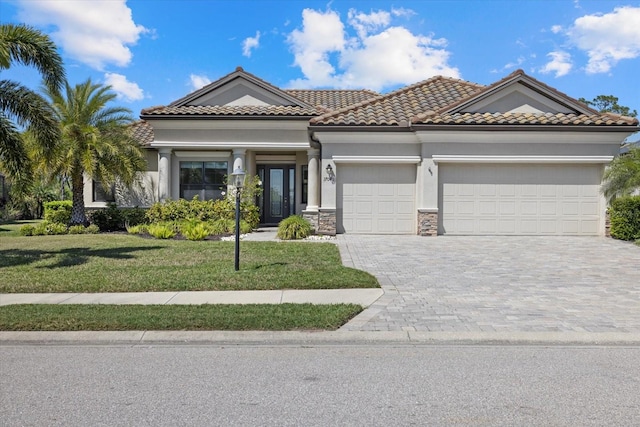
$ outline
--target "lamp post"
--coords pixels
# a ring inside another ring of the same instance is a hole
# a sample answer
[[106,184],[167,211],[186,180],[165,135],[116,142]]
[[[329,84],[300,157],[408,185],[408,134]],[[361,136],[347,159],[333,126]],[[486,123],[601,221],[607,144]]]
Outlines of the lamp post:
[[244,182],[246,174],[240,167],[237,167],[235,171],[231,175],[232,180],[231,182],[235,189],[236,202],[235,223],[235,271],[239,271],[239,264],[240,242],[240,208],[241,192]]

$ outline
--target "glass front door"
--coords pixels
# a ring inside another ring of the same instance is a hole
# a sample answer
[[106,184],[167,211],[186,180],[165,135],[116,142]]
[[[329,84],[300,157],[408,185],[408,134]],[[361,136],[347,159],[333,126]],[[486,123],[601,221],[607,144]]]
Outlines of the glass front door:
[[260,215],[261,223],[266,224],[278,224],[282,219],[295,214],[295,165],[258,165],[258,174],[263,185],[263,193],[258,199],[258,205],[260,209]]

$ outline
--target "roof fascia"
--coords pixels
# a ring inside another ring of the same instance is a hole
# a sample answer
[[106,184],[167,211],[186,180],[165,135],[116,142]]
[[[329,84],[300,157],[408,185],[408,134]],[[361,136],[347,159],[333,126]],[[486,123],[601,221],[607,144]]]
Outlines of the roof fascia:
[[495,94],[500,92],[509,87],[520,84],[550,99],[559,104],[583,114],[588,115],[599,114],[598,111],[592,109],[572,98],[556,90],[519,70],[492,85],[487,86],[485,89],[467,98],[442,109],[437,113],[444,114],[451,114],[461,112],[466,108]]
[[308,129],[312,132],[410,132],[413,130],[407,125],[402,126],[396,125],[326,125],[310,125]]
[[637,131],[633,126],[616,125],[594,126],[558,125],[463,125],[457,124],[447,125],[413,124],[411,130],[418,131],[440,130],[459,131],[532,131],[555,132],[625,132],[631,134]]
[[207,85],[202,88],[191,93],[169,104],[170,107],[177,107],[186,105],[193,100],[198,98],[222,87],[237,79],[243,79],[253,84],[274,95],[285,99],[297,106],[313,108],[313,106],[307,104],[283,90],[245,71],[240,67],[233,72]]

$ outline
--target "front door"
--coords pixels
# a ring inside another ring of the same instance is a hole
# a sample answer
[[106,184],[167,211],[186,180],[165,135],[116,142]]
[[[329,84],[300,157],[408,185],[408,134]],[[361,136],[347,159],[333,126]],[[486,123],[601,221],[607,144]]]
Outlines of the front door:
[[258,174],[263,184],[263,194],[258,199],[258,205],[260,209],[260,215],[261,223],[274,225],[279,223],[283,219],[295,214],[295,165],[258,165]]

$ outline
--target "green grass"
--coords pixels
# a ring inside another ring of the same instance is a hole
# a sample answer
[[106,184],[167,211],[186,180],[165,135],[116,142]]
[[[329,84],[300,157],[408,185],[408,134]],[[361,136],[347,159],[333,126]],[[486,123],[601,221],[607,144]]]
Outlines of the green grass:
[[335,330],[361,311],[362,307],[351,304],[321,305],[301,304],[291,304],[263,305],[69,305],[13,305],[0,307],[0,331],[77,331],[81,330],[100,331],[147,330],[188,330],[192,331],[213,330],[268,330],[272,331],[295,330]]
[[[330,243],[290,242],[241,242],[240,271],[234,272],[234,242],[210,241],[158,240],[123,234],[73,235],[23,237],[11,235],[12,231],[0,232],[0,293],[89,292],[125,292],[223,290],[305,289],[360,288],[379,287],[376,279],[368,273],[343,266],[336,246]],[[13,227],[2,224],[0,228],[6,229]]]
[[8,237],[19,236],[19,229],[24,225],[31,225],[35,226],[43,220],[19,220],[17,221],[0,222],[0,242],[3,238]]

